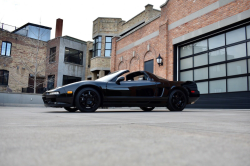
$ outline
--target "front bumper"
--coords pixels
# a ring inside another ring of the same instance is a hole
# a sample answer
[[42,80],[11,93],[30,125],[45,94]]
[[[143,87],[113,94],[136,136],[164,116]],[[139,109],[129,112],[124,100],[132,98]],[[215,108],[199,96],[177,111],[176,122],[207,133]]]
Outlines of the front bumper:
[[42,96],[43,101],[45,106],[48,107],[72,107],[73,105],[73,96],[68,96],[63,94],[57,95],[48,95],[48,94],[46,91]]

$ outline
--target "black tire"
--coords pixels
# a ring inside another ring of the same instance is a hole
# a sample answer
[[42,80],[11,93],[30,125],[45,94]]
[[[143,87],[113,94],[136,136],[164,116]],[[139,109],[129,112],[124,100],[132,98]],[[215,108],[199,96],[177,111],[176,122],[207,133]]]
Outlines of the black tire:
[[95,89],[91,88],[84,88],[78,92],[75,99],[75,104],[78,109],[82,112],[95,112],[97,110],[101,103],[101,99],[100,95]]
[[144,111],[151,111],[156,107],[139,107]]
[[176,89],[177,90],[174,90],[170,93],[168,102],[167,107],[170,111],[181,111],[186,107],[187,99],[187,98],[184,92],[180,90]]
[[63,108],[69,112],[76,112],[78,109],[75,107],[65,107]]

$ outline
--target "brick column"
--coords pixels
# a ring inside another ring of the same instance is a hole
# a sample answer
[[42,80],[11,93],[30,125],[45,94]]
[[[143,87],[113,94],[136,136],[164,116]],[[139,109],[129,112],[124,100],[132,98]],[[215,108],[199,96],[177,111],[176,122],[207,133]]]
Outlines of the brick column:
[[105,57],[105,37],[106,36],[102,35],[101,48],[101,57]]
[[167,20],[163,22],[162,22],[159,28],[159,52],[161,56],[163,59],[163,66],[157,67],[159,68],[158,72],[160,73],[155,73],[166,78],[168,79],[173,78],[169,77],[169,69],[170,69],[172,65],[169,64],[168,46],[168,22]]
[[116,65],[116,50],[117,40],[120,38],[118,37],[113,37],[112,40],[112,45],[111,60],[110,67],[110,71],[113,72],[117,70]]

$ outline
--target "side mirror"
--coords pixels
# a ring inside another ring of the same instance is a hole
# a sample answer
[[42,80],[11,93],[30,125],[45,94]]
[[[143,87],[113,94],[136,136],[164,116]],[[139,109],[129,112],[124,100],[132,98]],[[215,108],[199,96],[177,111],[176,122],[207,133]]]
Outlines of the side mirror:
[[120,85],[120,82],[125,80],[126,79],[122,76],[123,77],[118,77],[116,81],[116,84]]

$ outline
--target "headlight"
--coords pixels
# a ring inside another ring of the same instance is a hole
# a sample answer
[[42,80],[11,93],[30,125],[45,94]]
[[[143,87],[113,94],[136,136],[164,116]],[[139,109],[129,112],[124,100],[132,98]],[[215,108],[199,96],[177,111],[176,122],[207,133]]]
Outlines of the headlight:
[[49,92],[49,95],[59,95],[61,93],[57,92]]

